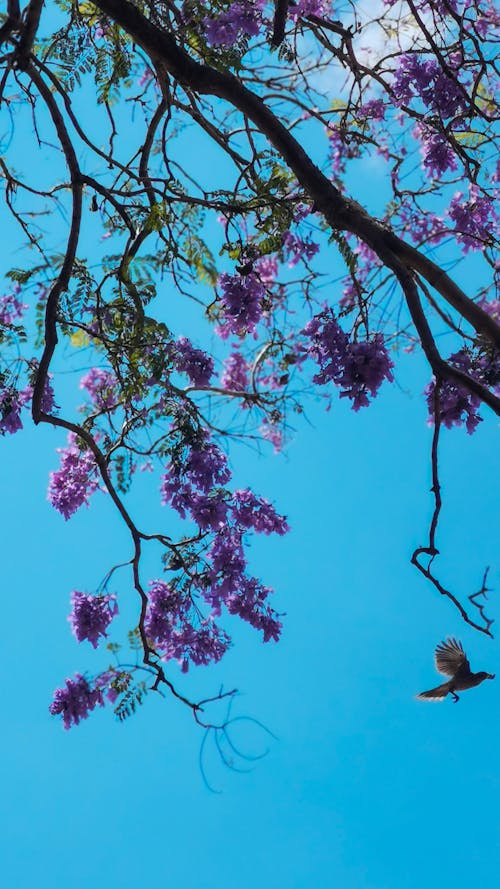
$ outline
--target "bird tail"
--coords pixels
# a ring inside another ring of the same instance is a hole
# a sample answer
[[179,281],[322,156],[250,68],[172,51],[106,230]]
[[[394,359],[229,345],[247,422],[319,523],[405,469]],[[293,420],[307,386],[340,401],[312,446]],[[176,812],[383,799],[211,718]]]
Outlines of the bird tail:
[[416,699],[429,701],[436,702],[443,701],[449,691],[449,682],[445,682],[445,683],[439,686],[427,691],[425,691],[416,695]]

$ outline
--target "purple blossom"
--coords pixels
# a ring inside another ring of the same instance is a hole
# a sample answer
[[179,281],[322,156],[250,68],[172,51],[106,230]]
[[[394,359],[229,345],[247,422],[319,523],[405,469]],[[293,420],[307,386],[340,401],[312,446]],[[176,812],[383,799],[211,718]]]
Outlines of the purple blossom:
[[[439,397],[440,415],[440,422],[448,428],[465,424],[468,434],[472,434],[482,420],[477,411],[481,403],[479,398],[459,385],[447,380],[441,384]],[[434,423],[435,393],[435,381],[433,378],[424,391],[429,411],[429,423]]]
[[345,172],[345,160],[350,157],[349,150],[345,143],[338,126],[332,124],[327,127],[327,133],[329,146],[329,150],[332,166],[332,171],[335,178]]
[[338,384],[342,389],[340,396],[352,398],[352,407],[357,412],[361,406],[369,406],[368,391],[372,398],[376,397],[378,390],[384,379],[392,382],[394,378],[392,373],[393,363],[390,359],[385,346],[382,333],[377,333],[371,341],[356,342],[350,344],[345,357],[343,372],[339,379]]
[[431,99],[432,85],[437,68],[436,62],[432,61],[422,62],[417,55],[404,53],[399,59],[398,66],[394,74],[393,91],[399,105],[408,105],[415,96],[421,97],[425,104],[429,104],[428,100]]
[[169,503],[179,514],[184,519],[193,502],[194,492],[191,486],[180,481],[178,472],[174,465],[170,464],[167,470],[162,477],[160,487],[160,493],[162,506]]
[[75,679],[66,679],[66,687],[56,689],[53,701],[49,708],[50,713],[55,716],[62,713],[64,728],[69,729],[72,724],[77,725],[81,719],[87,718],[89,713],[98,705],[104,706],[102,691],[98,688],[92,688],[86,678],[80,674],[75,674]]
[[89,498],[98,487],[98,481],[96,475],[96,464],[92,453],[88,450],[80,450],[76,443],[76,436],[72,432],[68,436],[68,447],[57,449],[61,456],[60,469],[50,474],[48,498],[54,507],[68,520],[73,513],[77,511],[82,504],[88,505]]
[[281,451],[283,444],[283,434],[281,429],[278,424],[278,423],[265,419],[259,429],[259,431],[263,439],[270,442],[273,446],[275,454]]
[[419,97],[428,108],[436,111],[444,118],[453,117],[465,108],[466,100],[456,81],[444,73],[436,61],[432,60],[424,60],[417,54],[402,54],[399,60],[399,65],[394,75],[393,90],[399,105],[408,105],[414,97]]
[[278,272],[278,263],[276,257],[264,256],[257,260],[254,266],[254,269],[260,280],[264,285],[269,286],[273,285],[276,279]]
[[12,292],[4,296],[0,297],[0,325],[9,326],[21,319],[28,305],[21,302],[18,298],[18,293],[21,291],[19,285],[15,285]]
[[207,492],[217,485],[227,484],[231,477],[231,473],[228,467],[226,457],[217,445],[210,443],[206,443],[200,448],[191,447],[185,464],[184,471],[187,479],[201,491]]
[[175,363],[178,371],[186,374],[191,381],[192,385],[202,387],[210,385],[210,381],[214,371],[214,363],[212,358],[200,349],[194,347],[186,337],[179,337],[175,344]]
[[298,0],[298,2],[289,8],[290,17],[293,21],[313,15],[324,18],[324,17],[328,17],[331,12],[331,0]]
[[[472,434],[482,420],[478,412],[481,402],[479,397],[469,391],[458,383],[447,380],[441,383],[439,395],[440,421],[448,428],[465,424],[468,433]],[[488,387],[492,387],[497,391],[500,381],[500,354],[496,351],[489,353],[478,351],[474,352],[468,349],[464,348],[449,357],[448,362],[474,379]],[[429,410],[429,423],[434,422],[435,404],[435,380],[433,379],[424,390]]]
[[17,391],[13,386],[7,386],[0,390],[0,434],[4,435],[7,433],[14,434],[23,428],[21,417],[21,411],[29,399],[31,394],[31,389],[27,389],[23,391]]
[[170,636],[173,622],[182,607],[182,598],[180,592],[161,581],[156,580],[149,583],[150,590],[148,594],[148,608],[145,620],[145,630],[148,638],[162,645],[166,637]]
[[51,414],[59,408],[55,403],[55,395],[52,383],[51,382],[51,375],[48,375],[46,379],[40,405],[41,411],[47,414]]
[[320,371],[313,376],[313,382],[323,386],[330,381],[336,381],[342,370],[348,346],[348,336],[339,325],[331,311],[325,311],[314,316],[306,325],[302,332],[309,341],[307,351],[320,367]]
[[331,381],[341,389],[341,397],[351,397],[354,411],[369,404],[368,393],[375,397],[383,380],[393,381],[392,370],[393,366],[386,349],[382,334],[377,333],[369,340],[351,343],[348,337],[336,320],[331,310],[326,310],[313,317],[302,332],[309,340],[306,350],[320,367],[320,371],[313,376],[313,382],[323,385]]
[[182,664],[183,672],[187,672],[189,660],[197,666],[219,661],[230,647],[230,637],[220,628],[215,624],[214,619],[210,617],[200,622],[198,628],[186,622],[180,631],[174,634],[171,647],[172,657],[176,657]]
[[192,518],[199,526],[203,530],[210,529],[216,531],[225,523],[227,515],[228,507],[223,492],[219,491],[209,495],[193,493],[191,497],[189,507]]
[[290,257],[288,265],[293,268],[301,260],[305,262],[310,260],[319,252],[319,244],[313,242],[309,237],[305,240],[292,233],[290,230],[283,233],[283,244]]
[[277,613],[266,604],[267,597],[274,591],[263,585],[255,578],[244,578],[241,582],[239,590],[228,597],[227,606],[230,613],[237,614],[257,629],[263,632],[263,641],[267,643],[271,638],[278,642],[283,624],[277,618]]
[[456,192],[450,204],[448,215],[455,225],[456,238],[462,245],[463,252],[466,253],[470,250],[484,249],[485,243],[491,242],[491,238],[498,224],[498,218],[495,211],[493,202],[488,197],[480,195],[477,186],[471,185],[469,189],[469,196],[466,200],[462,192]]
[[253,332],[262,315],[262,303],[266,294],[264,286],[256,274],[252,272],[246,276],[223,274],[219,277],[219,284],[222,290],[222,295],[220,300],[221,308],[221,325],[215,330],[224,340],[231,334],[235,334],[241,337]]
[[223,361],[223,371],[221,375],[221,384],[222,388],[232,391],[246,391],[249,387],[249,370],[248,363],[244,357],[238,352],[233,352]]
[[242,543],[242,532],[237,529],[226,526],[220,530],[215,537],[208,554],[211,562],[210,578],[212,586],[204,594],[206,599],[213,604],[216,613],[220,613],[220,599],[224,600],[231,593],[238,588],[245,571],[246,565]]
[[431,212],[423,214],[411,211],[404,207],[400,210],[400,217],[401,221],[415,243],[429,243],[433,244],[437,243],[445,237],[447,233],[443,218]]
[[182,462],[171,461],[161,480],[160,491],[163,505],[169,502],[184,519],[187,512],[199,504],[196,494],[196,489],[203,494],[208,494],[215,486],[227,484],[231,477],[226,458],[222,451],[214,444],[206,440],[197,447],[191,446]]
[[483,311],[487,313],[493,320],[500,324],[500,300],[496,299],[488,301],[487,299],[482,299],[479,304]]
[[275,533],[283,535],[289,531],[289,527],[284,516],[279,515],[269,501],[264,498],[256,496],[250,489],[234,491],[232,510],[235,521],[241,528],[248,529],[253,528],[256,532],[268,534]]
[[356,112],[356,116],[362,119],[383,120],[385,116],[385,105],[382,99],[372,99],[361,105]]
[[[55,402],[55,394],[51,381],[53,378],[49,372],[46,377],[40,404],[41,411],[47,414],[50,414],[59,409]],[[28,362],[31,372],[33,381],[38,373],[39,363],[37,360],[33,359]],[[22,394],[26,401],[33,398],[34,385],[28,385]]]
[[150,590],[148,594],[148,606],[145,622],[145,630],[152,643],[157,646],[165,660],[176,658],[186,671],[190,660],[196,665],[207,664],[211,661],[219,661],[229,646],[229,637],[217,627],[211,618],[201,621],[196,628],[189,619],[189,603],[182,596],[178,590],[174,590],[162,581],[150,581]]
[[413,134],[420,142],[420,153],[422,157],[422,165],[428,174],[432,177],[438,178],[449,170],[454,171],[457,167],[457,162],[453,150],[444,137],[439,133],[433,131],[424,125],[417,123],[413,130]]
[[80,389],[85,389],[88,393],[93,404],[96,409],[104,411],[116,407],[117,393],[117,381],[115,376],[111,372],[98,368],[92,368],[89,372],[82,377],[80,381]]
[[73,591],[71,595],[72,611],[68,619],[70,621],[73,633],[79,642],[88,639],[94,648],[98,647],[99,638],[107,636],[106,630],[112,619],[118,612],[118,608],[115,595],[92,596],[78,591]]
[[265,0],[237,0],[230,5],[228,9],[216,17],[205,17],[203,21],[208,43],[213,46],[230,48],[242,37],[250,37],[258,35],[262,21],[262,8]]

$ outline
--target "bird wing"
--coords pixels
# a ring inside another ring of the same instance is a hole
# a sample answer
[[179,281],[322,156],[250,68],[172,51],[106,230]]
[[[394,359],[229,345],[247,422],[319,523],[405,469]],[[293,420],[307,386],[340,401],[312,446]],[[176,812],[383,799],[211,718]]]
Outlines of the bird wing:
[[443,675],[454,676],[458,671],[465,670],[466,672],[470,670],[469,662],[462,646],[461,642],[453,638],[449,638],[442,642],[436,647],[435,656],[435,663],[437,671]]

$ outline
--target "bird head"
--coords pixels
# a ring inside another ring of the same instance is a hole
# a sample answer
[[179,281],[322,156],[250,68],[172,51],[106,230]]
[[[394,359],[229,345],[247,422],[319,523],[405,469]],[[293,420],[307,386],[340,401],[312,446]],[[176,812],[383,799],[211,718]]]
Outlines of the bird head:
[[481,676],[481,681],[485,680],[486,679],[493,679],[495,678],[495,674],[491,674],[483,671],[477,674],[480,678]]

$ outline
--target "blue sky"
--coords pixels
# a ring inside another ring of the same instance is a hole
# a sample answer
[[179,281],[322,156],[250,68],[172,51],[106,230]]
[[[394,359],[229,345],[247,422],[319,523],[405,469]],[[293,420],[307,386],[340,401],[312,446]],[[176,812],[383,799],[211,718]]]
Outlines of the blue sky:
[[[431,437],[421,394],[429,375],[420,359],[408,356],[398,369],[398,385],[385,387],[370,409],[354,414],[345,401],[335,401],[330,412],[313,403],[283,455],[259,455],[245,447],[231,446],[236,484],[252,486],[288,515],[292,531],[286,538],[255,540],[251,547],[251,569],[276,590],[275,607],[286,613],[281,643],[264,645],[253,630],[231,623],[235,645],[219,666],[190,673],[183,687],[197,696],[211,693],[221,685],[240,688],[234,714],[255,717],[277,737],[275,741],[249,721],[235,724],[233,739],[248,754],[270,751],[246,773],[229,772],[209,745],[199,768],[201,734],[188,711],[175,701],[149,696],[143,708],[122,726],[104,709],[68,733],[47,713],[53,689],[76,670],[96,671],[107,665],[107,656],[75,642],[66,619],[71,589],[94,589],[111,565],[130,558],[129,541],[108,500],[99,494],[67,524],[46,501],[48,472],[58,464],[54,449],[65,442],[59,431],[27,425],[23,434],[1,439],[0,486],[3,497],[3,667],[0,678],[4,718],[0,754],[3,763],[1,857],[6,884],[21,889],[85,889],[181,886],[185,889],[305,889],[330,886],[345,889],[440,889],[444,880],[457,887],[497,887],[499,774],[498,680],[464,694],[458,704],[427,705],[414,700],[415,693],[440,682],[433,666],[434,645],[449,634],[462,639],[474,668],[500,673],[498,645],[465,627],[456,612],[408,564],[412,549],[425,540],[432,509],[429,454]],[[463,430],[442,431],[441,468],[444,504],[439,536],[441,576],[462,595],[479,588],[483,567],[492,563],[490,587],[500,589],[500,574],[493,564],[498,548],[498,493],[494,471],[496,421],[484,410],[485,421],[471,438]],[[132,510],[152,524],[166,513],[151,498],[147,479],[130,501]],[[119,626],[124,632],[135,607],[124,573],[116,580],[124,615]],[[192,334],[192,310],[178,318],[178,334]],[[153,554],[145,558],[151,577],[159,573]],[[490,612],[498,618],[498,592],[491,593]]]
[[[48,429],[4,439],[1,477],[4,505],[4,666],[1,689],[5,719],[2,733],[4,874],[19,887],[134,887],[145,878],[154,887],[180,883],[187,888],[339,886],[355,889],[412,889],[442,885],[443,876],[456,886],[496,887],[498,850],[498,686],[492,682],[463,695],[458,704],[424,705],[412,696],[437,681],[432,661],[433,645],[449,633],[462,638],[474,666],[496,672],[500,666],[496,644],[466,629],[446,602],[440,600],[407,564],[410,547],[421,540],[430,510],[427,450],[430,436],[421,401],[391,388],[367,411],[355,415],[341,402],[328,414],[312,409],[313,426],[302,425],[286,457],[259,458],[251,452],[234,454],[237,477],[250,480],[288,513],[293,531],[286,539],[261,541],[252,548],[253,565],[276,590],[276,605],[287,612],[282,643],[264,646],[253,632],[235,628],[236,645],[219,667],[189,679],[209,692],[221,682],[241,688],[236,713],[258,717],[279,738],[248,775],[223,770],[215,752],[206,751],[205,772],[217,795],[206,788],[197,763],[201,738],[188,713],[172,700],[150,699],[136,716],[121,726],[104,710],[68,733],[46,711],[52,689],[76,669],[95,668],[98,656],[76,644],[65,621],[72,587],[96,584],[111,562],[127,557],[127,540],[104,496],[66,525],[45,500],[46,479],[57,435]],[[444,434],[445,508],[441,539],[447,577],[466,590],[477,586],[483,566],[495,556],[495,502],[491,482],[494,424],[484,424],[472,439],[459,431]],[[269,742],[249,726],[240,725],[237,742],[256,753]]]

